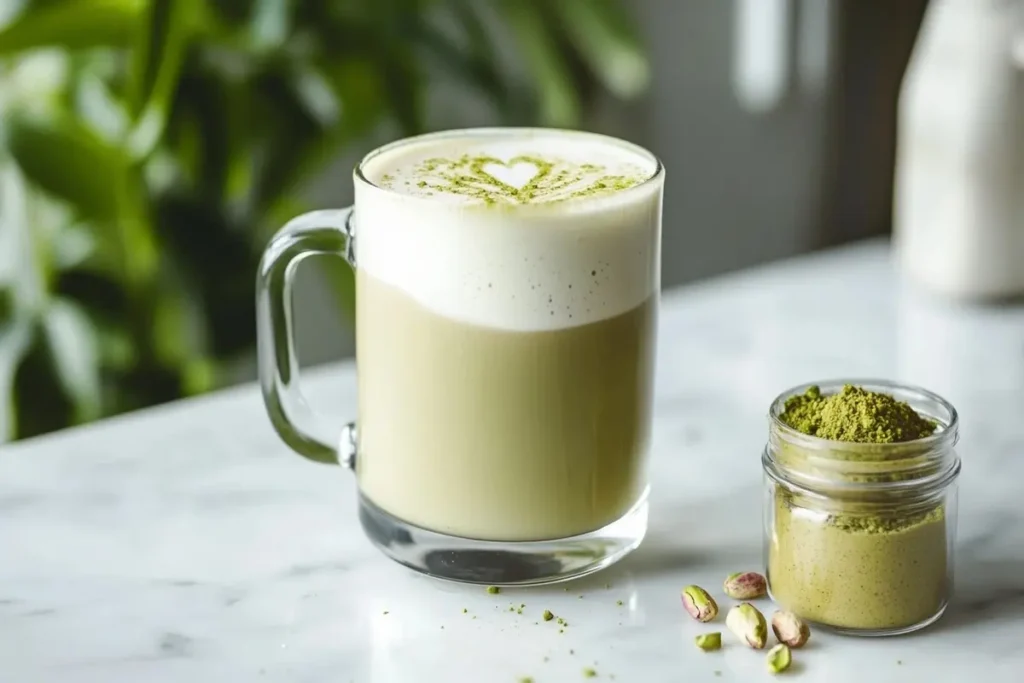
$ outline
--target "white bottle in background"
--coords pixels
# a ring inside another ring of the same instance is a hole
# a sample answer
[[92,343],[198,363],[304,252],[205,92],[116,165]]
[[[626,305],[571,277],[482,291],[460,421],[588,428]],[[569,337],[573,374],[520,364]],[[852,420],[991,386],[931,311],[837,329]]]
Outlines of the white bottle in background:
[[965,298],[998,298],[1024,294],[1024,66],[1021,53],[1024,42],[1024,0],[932,0],[904,78],[899,105],[893,224],[895,250],[901,270],[914,282],[939,293]]

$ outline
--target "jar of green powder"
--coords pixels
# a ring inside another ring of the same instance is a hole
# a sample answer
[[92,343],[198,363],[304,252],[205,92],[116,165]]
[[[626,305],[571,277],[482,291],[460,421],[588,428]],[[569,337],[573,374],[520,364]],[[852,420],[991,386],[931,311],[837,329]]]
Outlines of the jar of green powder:
[[844,633],[860,635],[894,635],[921,629],[940,618],[949,600],[953,576],[953,553],[957,508],[956,480],[961,466],[954,447],[958,439],[958,418],[954,407],[936,394],[918,388],[881,381],[838,381],[797,387],[779,395],[770,408],[770,437],[762,457],[766,491],[764,508],[765,552],[769,590],[774,601],[804,618]]

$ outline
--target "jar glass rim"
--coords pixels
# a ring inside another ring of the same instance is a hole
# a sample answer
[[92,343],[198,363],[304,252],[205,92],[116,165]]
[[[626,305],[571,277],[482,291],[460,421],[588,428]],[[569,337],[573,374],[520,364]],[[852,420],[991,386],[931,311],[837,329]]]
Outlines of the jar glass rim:
[[[910,490],[922,492],[943,488],[959,475],[960,461],[954,449],[958,439],[959,420],[956,408],[938,394],[916,386],[886,380],[870,379],[840,379],[808,383],[794,387],[782,393],[772,402],[769,412],[771,423],[768,443],[762,457],[765,472],[774,479],[807,490],[829,491],[831,495],[861,495],[867,492]],[[816,385],[825,396],[841,391],[845,385],[853,385],[874,392],[885,393],[908,403],[920,414],[935,421],[939,426],[936,432],[926,437],[909,441],[886,443],[864,443],[837,441],[806,434],[787,425],[780,418],[786,400]]]

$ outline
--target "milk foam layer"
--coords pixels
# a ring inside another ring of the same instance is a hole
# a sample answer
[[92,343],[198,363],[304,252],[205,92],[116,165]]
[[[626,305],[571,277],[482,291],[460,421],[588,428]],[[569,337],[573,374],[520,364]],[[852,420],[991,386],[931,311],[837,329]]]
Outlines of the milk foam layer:
[[[657,161],[642,150],[604,136],[573,132],[508,129],[424,136],[387,148],[362,164],[362,172],[368,183],[356,177],[356,265],[369,275],[397,288],[433,312],[469,324],[522,332],[564,329],[606,319],[636,308],[659,289],[660,279],[661,177],[643,182],[657,171]],[[488,202],[458,193],[425,194],[399,180],[415,173],[424,159],[457,158],[466,153],[505,161],[534,155],[582,167],[585,163],[623,175],[627,169],[639,169],[641,180],[629,188],[523,203],[508,201]]]
[[511,136],[507,133],[490,134],[486,132],[458,137],[430,136],[407,142],[374,158],[364,165],[364,174],[371,183],[400,193],[460,204],[500,204],[513,205],[573,202],[616,193],[642,183],[656,172],[656,163],[653,158],[624,143],[584,133],[522,129]]

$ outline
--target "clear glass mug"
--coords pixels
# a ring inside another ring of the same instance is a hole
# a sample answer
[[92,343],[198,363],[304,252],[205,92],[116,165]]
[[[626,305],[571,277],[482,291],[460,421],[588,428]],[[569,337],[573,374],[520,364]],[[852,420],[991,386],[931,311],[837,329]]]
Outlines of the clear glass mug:
[[[647,530],[647,459],[650,437],[659,288],[663,168],[654,155],[629,143],[596,134],[539,129],[496,128],[443,132],[401,140],[369,153],[354,171],[355,207],[313,212],[294,218],[272,239],[262,259],[257,284],[259,367],[263,396],[272,424],[287,445],[310,460],[354,468],[359,488],[359,517],[367,535],[385,554],[408,567],[440,578],[499,585],[548,583],[581,576],[612,564],[638,546]],[[291,288],[297,262],[313,253],[342,256],[356,271],[356,356],[359,419],[338,432],[310,409],[298,386],[298,367],[292,343]],[[532,150],[553,148],[566,156],[537,157]]]

